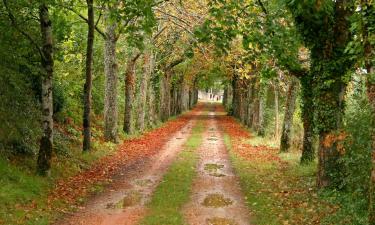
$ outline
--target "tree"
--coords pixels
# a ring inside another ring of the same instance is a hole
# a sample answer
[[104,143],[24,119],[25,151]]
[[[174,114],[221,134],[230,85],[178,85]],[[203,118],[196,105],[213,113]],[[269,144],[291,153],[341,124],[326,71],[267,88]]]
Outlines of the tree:
[[287,1],[295,20],[297,26],[306,45],[311,50],[311,72],[313,87],[313,93],[315,117],[315,125],[318,131],[319,137],[319,147],[318,151],[319,159],[317,185],[321,188],[330,186],[332,187],[337,186],[340,182],[340,164],[339,166],[340,151],[338,144],[343,134],[341,130],[344,108],[344,96],[345,90],[348,80],[346,77],[353,65],[353,61],[345,52],[346,47],[351,40],[349,18],[353,13],[352,1],[347,0],[335,1],[337,2],[323,1],[319,5],[311,2],[293,1]]
[[84,102],[83,125],[83,151],[89,151],[91,147],[91,120],[90,115],[91,117],[92,93],[92,77],[93,55],[94,33],[95,32],[94,9],[94,4],[93,0],[86,0],[87,4],[87,16],[88,14],[87,21],[88,27],[87,40],[86,63],[86,67],[85,74],[86,76],[84,88]]
[[42,80],[42,114],[43,134],[40,142],[40,146],[37,163],[37,173],[44,176],[49,174],[53,149],[53,107],[52,90],[53,68],[54,64],[53,55],[52,23],[49,17],[48,5],[43,0],[39,5],[39,18],[41,38],[41,47],[33,37],[19,26],[17,21],[10,8],[7,1],[3,0],[5,6],[10,20],[13,25],[24,37],[28,39],[38,52],[40,57]]
[[293,118],[294,114],[297,95],[298,89],[298,81],[295,77],[291,77],[291,78],[287,92],[284,118],[282,128],[282,133],[280,143],[280,152],[288,152],[291,146],[290,139],[291,141],[291,131],[293,124]]
[[109,2],[106,9],[105,14],[105,36],[103,36],[105,41],[104,52],[105,84],[104,114],[104,137],[106,141],[118,142],[118,131],[117,127],[118,121],[117,90],[118,82],[118,68],[116,56],[116,46],[119,35],[116,31],[118,24],[117,20],[111,17],[111,13],[118,7],[118,0],[113,6]]
[[130,134],[134,133],[133,132],[132,117],[132,112],[134,104],[133,104],[135,84],[136,81],[135,76],[135,69],[136,63],[141,54],[140,53],[136,53],[136,54],[129,57],[127,64],[125,75],[125,106],[124,121],[124,125],[123,129],[125,133]]

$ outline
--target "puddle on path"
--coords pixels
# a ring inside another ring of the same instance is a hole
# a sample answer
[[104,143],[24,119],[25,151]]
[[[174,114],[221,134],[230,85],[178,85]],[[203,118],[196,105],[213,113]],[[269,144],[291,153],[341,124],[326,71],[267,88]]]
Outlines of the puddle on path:
[[209,172],[217,172],[217,170],[219,170],[225,167],[223,166],[225,165],[220,164],[210,163],[206,164],[205,163],[204,170],[205,170]]
[[153,181],[150,179],[139,179],[141,180],[137,180],[133,183],[136,185],[142,187],[149,186],[153,184]]
[[108,209],[121,209],[138,205],[141,203],[143,196],[143,194],[139,191],[133,191],[135,190],[131,191],[120,201],[115,204],[113,203],[108,203],[106,207]]
[[225,218],[218,217],[215,217],[207,219],[207,225],[238,225],[234,220]]
[[217,208],[224,207],[233,204],[233,202],[231,199],[224,197],[225,196],[219,193],[213,193],[215,194],[210,194],[206,197],[202,203],[202,205],[207,206],[205,207]]

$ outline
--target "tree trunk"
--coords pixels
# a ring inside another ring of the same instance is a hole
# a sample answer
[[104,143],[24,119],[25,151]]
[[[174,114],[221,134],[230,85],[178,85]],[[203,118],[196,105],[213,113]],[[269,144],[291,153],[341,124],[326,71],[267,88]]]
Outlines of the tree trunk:
[[42,79],[42,113],[43,131],[43,135],[40,142],[40,147],[38,155],[37,166],[37,170],[38,174],[43,175],[48,175],[50,170],[53,147],[53,106],[52,91],[53,69],[54,64],[53,55],[53,46],[52,27],[51,22],[49,16],[48,8],[46,4],[41,4],[39,8],[40,25],[41,29],[42,43],[42,55],[41,59],[42,71],[43,76]]
[[227,100],[228,90],[227,85],[224,85],[224,90],[222,103],[225,108],[227,107]]
[[294,77],[292,77],[288,88],[287,95],[284,118],[282,129],[282,132],[280,144],[280,151],[283,152],[288,152],[291,146],[290,147],[291,137],[291,131],[293,124],[293,119],[297,94],[298,88],[298,80]]
[[138,127],[141,132],[143,132],[145,128],[145,117],[147,96],[147,92],[150,78],[151,74],[151,65],[152,61],[151,57],[152,54],[149,49],[146,49],[143,55],[144,59],[143,72],[143,76],[141,81],[140,90],[140,103],[138,109]]
[[[370,178],[369,193],[369,225],[375,225],[375,69],[373,64],[374,54],[374,48],[371,44],[369,40],[369,28],[367,23],[365,23],[366,19],[368,20],[370,18],[365,18],[363,21],[363,25],[364,23],[362,38],[363,36],[365,62],[367,81],[367,94],[370,105],[372,110],[371,113],[372,118],[371,123],[372,127],[371,131],[372,141],[371,164],[372,166]],[[362,15],[371,15],[373,8],[367,0],[361,0],[361,8],[365,9],[365,13],[362,13]]]
[[275,140],[278,142],[280,138],[279,135],[280,131],[279,133],[279,87],[278,80],[277,78],[274,84],[274,98],[275,116]]
[[262,136],[265,135],[264,118],[264,112],[265,106],[264,108],[265,103],[263,93],[264,95],[263,90],[264,92],[262,85],[260,88],[259,98],[258,103],[259,103],[258,110],[258,126],[257,131],[258,135]]
[[312,162],[315,158],[315,154],[313,146],[313,140],[314,136],[313,127],[314,129],[313,122],[314,109],[313,106],[313,93],[312,88],[314,84],[313,83],[311,74],[307,73],[301,79],[301,96],[302,104],[301,108],[302,112],[302,119],[304,131],[303,140],[302,153],[301,160],[301,164],[308,164]]
[[104,135],[105,141],[110,141],[116,143],[118,142],[118,118],[117,95],[118,73],[118,68],[116,56],[116,46],[117,42],[116,31],[117,24],[109,18],[108,19],[109,15],[107,15],[106,22],[106,35],[105,39],[104,60],[105,82],[105,88],[104,111]]
[[254,92],[255,92],[252,108],[252,117],[250,118],[251,120],[252,128],[256,131],[260,130],[259,129],[259,115],[260,115],[259,111],[260,107],[259,90],[256,84]]
[[171,99],[170,82],[170,76],[168,72],[162,76],[161,79],[161,90],[160,113],[160,117],[162,121],[163,122],[164,122],[169,119],[170,113],[170,103]]
[[[372,128],[371,132],[372,138],[372,143],[371,162],[372,166],[370,178],[369,197],[369,224],[375,224],[375,84],[373,80],[375,73],[373,66],[372,66],[367,69],[368,73],[367,76],[372,76],[372,78],[368,79],[367,84],[367,94],[372,111],[372,122],[371,120]],[[371,79],[372,81],[369,80]]]
[[255,81],[251,80],[248,87],[248,93],[247,110],[247,116],[246,121],[247,119],[247,123],[246,123],[249,128],[252,128],[253,126],[253,119],[252,121],[254,110],[254,82]]
[[242,83],[239,89],[239,93],[238,95],[239,99],[238,104],[239,102],[238,107],[239,114],[238,117],[242,124],[243,122],[244,124],[245,116],[245,95],[242,85]]
[[135,70],[136,62],[140,55],[141,54],[136,54],[138,55],[132,56],[130,57],[127,63],[127,65],[125,75],[125,100],[124,121],[124,125],[123,129],[125,133],[130,134],[134,133],[133,132],[132,119],[132,114],[134,102],[135,78]]
[[92,101],[91,97],[92,93],[92,73],[93,55],[94,33],[95,26],[94,21],[94,13],[93,0],[87,0],[88,16],[88,30],[87,39],[86,62],[86,74],[84,88],[84,102],[83,125],[83,151],[89,151],[91,147],[91,121],[90,117],[91,113],[91,107]]
[[232,115],[237,118],[239,117],[239,102],[238,85],[238,79],[236,75],[233,77],[232,84],[232,89],[233,95],[232,93],[233,98],[232,103]]
[[156,111],[157,110],[155,106],[157,101],[154,90],[154,88],[151,82],[151,78],[154,72],[155,60],[155,56],[153,52],[152,52],[150,60],[150,81],[148,87],[147,101],[148,103],[149,115],[148,113],[149,120],[148,122],[149,126],[153,126],[156,122],[157,118]]
[[342,154],[340,147],[340,142],[345,138],[345,134],[341,130],[343,122],[344,110],[344,97],[348,79],[344,78],[355,62],[348,56],[345,51],[347,44],[351,41],[349,17],[353,14],[353,9],[349,6],[350,2],[345,0],[335,2],[333,27],[328,27],[327,30],[332,29],[332,35],[323,46],[316,46],[311,51],[312,68],[315,75],[314,77],[317,84],[314,88],[314,103],[316,106],[316,120],[319,124],[315,124],[319,133],[319,158],[317,184],[319,188],[330,187],[338,187],[343,181],[340,158]]
[[192,109],[194,104],[193,103],[193,96],[194,98],[193,93],[193,89],[191,86],[189,89],[189,109]]

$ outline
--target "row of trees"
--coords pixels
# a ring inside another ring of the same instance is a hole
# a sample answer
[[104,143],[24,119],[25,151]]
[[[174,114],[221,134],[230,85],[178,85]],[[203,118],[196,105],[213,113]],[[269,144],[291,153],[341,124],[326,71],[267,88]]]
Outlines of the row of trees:
[[[35,140],[36,132],[41,135],[38,154],[37,169],[39,174],[44,175],[49,173],[54,146],[54,121],[67,122],[73,117],[74,123],[82,123],[82,141],[83,151],[89,151],[91,147],[93,115],[104,115],[103,134],[105,141],[119,142],[119,124],[123,124],[123,133],[130,134],[141,132],[156,124],[193,107],[198,101],[198,70],[211,70],[203,65],[192,68],[188,66],[198,60],[193,58],[209,57],[201,46],[194,49],[198,45],[193,35],[194,26],[203,20],[203,9],[199,14],[191,12],[201,6],[196,2],[187,6],[177,1],[156,1],[152,0],[130,1],[115,0],[109,1],[91,0],[83,1],[43,0],[36,2],[3,0],[1,8],[1,29],[5,32],[2,36],[1,48],[8,51],[1,66],[2,74],[6,74],[7,69],[12,70],[12,75],[2,75],[5,87],[20,87],[24,85],[26,96],[19,97],[16,90],[8,92],[15,94],[16,102],[21,102],[17,98],[25,98],[29,101],[15,109],[10,108],[11,98],[4,92],[2,96],[3,102],[1,106],[3,126],[9,125],[19,124],[15,130],[21,135],[15,139],[1,135],[1,148],[14,148],[19,142],[34,143],[26,138]],[[39,122],[37,115],[33,125],[20,121],[9,121],[13,112],[16,116],[23,112],[28,112],[35,116],[41,112],[40,122],[42,126],[32,127]],[[23,135],[26,129],[33,131],[28,135]],[[119,120],[119,112],[123,115],[123,120]],[[41,105],[40,111],[33,104]],[[119,94],[119,88],[123,88],[123,94]],[[82,114],[81,118],[76,117],[77,112]],[[11,129],[2,126],[1,130]],[[119,72],[125,75],[119,78]],[[20,40],[13,44],[14,39]],[[33,113],[29,107],[35,109]]]
[[[355,72],[366,75],[368,99],[373,109],[373,94],[374,32],[374,7],[372,1],[341,0],[337,1],[261,1],[216,1],[209,3],[210,17],[196,32],[201,41],[213,43],[219,51],[227,55],[228,81],[225,86],[224,103],[231,109],[234,116],[260,134],[264,134],[264,110],[265,92],[271,87],[274,91],[274,99],[276,123],[275,132],[278,136],[278,91],[281,81],[287,81],[289,87],[285,93],[285,110],[280,142],[280,151],[287,152],[290,147],[290,133],[296,102],[297,90],[300,82],[301,96],[301,116],[304,132],[301,161],[303,165],[313,161],[315,157],[314,136],[318,135],[318,163],[317,184],[318,188],[340,188],[343,184],[343,144],[348,134],[344,129],[345,99],[347,87]],[[374,172],[371,172],[371,184],[368,194],[370,201],[370,223],[375,224],[374,196]],[[372,158],[375,150],[373,143]],[[374,113],[371,121],[375,120]]]

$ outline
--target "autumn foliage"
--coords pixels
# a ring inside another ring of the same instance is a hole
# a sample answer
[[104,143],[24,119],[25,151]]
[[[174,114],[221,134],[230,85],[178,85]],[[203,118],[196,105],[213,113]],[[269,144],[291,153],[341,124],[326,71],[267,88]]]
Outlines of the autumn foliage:
[[162,126],[146,133],[140,137],[126,140],[119,146],[115,154],[103,158],[97,163],[87,170],[81,172],[76,175],[71,177],[66,180],[61,180],[56,183],[56,187],[52,190],[49,196],[49,203],[52,203],[56,200],[62,201],[66,203],[73,203],[80,197],[86,196],[89,192],[91,186],[98,183],[111,181],[111,178],[122,169],[125,169],[139,160],[143,160],[154,155],[160,151],[164,145],[176,131],[180,130],[184,126],[185,126],[194,114],[202,108],[199,106],[192,111],[166,123]]

